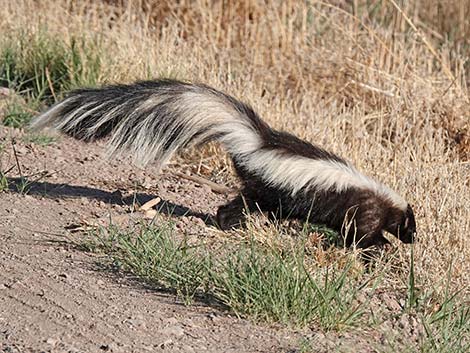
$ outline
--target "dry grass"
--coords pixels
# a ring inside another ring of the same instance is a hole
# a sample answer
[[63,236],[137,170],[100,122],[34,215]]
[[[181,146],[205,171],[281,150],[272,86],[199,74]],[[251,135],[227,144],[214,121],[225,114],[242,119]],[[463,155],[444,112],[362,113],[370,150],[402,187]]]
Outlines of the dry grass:
[[[365,1],[268,1],[252,0],[236,1],[182,0],[178,2],[126,1],[0,1],[0,33],[13,38],[20,33],[28,35],[43,31],[66,42],[77,35],[100,44],[102,68],[98,82],[125,82],[153,77],[168,76],[211,84],[252,104],[264,119],[277,128],[285,129],[348,158],[361,170],[381,180],[401,193],[416,208],[419,241],[414,248],[416,278],[422,288],[433,288],[438,293],[443,292],[446,275],[450,272],[451,288],[469,293],[470,273],[470,185],[469,124],[470,118],[468,88],[470,73],[468,58],[470,51],[470,5],[464,1],[451,1],[442,6],[436,1],[415,0],[402,7],[398,1],[379,1],[372,5]],[[233,178],[228,159],[216,145],[186,156],[206,174],[224,173],[225,178]],[[384,283],[401,287],[408,276],[406,269],[386,271]],[[408,263],[410,247],[400,246],[395,256],[398,264]]]

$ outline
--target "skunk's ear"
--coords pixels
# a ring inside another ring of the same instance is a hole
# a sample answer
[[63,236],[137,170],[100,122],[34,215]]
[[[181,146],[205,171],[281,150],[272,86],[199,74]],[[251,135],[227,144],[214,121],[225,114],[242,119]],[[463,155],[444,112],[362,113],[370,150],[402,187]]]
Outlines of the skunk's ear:
[[404,224],[404,228],[407,229],[409,227],[410,219],[407,215],[405,218]]

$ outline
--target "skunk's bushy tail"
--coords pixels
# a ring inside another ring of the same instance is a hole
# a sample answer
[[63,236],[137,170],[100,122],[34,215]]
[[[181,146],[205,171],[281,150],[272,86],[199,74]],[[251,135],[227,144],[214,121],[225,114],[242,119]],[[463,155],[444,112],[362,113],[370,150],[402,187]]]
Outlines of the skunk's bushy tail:
[[138,165],[144,166],[153,161],[160,169],[179,149],[217,139],[232,157],[238,173],[245,182],[258,177],[265,186],[273,186],[293,195],[302,190],[341,192],[351,188],[371,189],[378,194],[384,195],[402,208],[406,206],[406,202],[391,190],[358,172],[353,166],[341,158],[317,146],[305,142],[290,134],[273,130],[247,105],[226,94],[207,86],[171,80],[143,81],[128,85],[115,85],[94,89],[81,89],[71,92],[67,98],[52,107],[33,121],[31,126],[34,130],[49,127],[82,140],[93,140],[110,136],[108,154],[112,155],[127,150]]
[[114,85],[96,89],[81,89],[73,91],[64,99],[36,118],[31,125],[32,129],[52,128],[82,140],[94,140],[110,136],[109,155],[117,154],[125,150],[129,151],[136,164],[143,166],[150,162],[154,162],[161,167],[172,157],[175,152],[182,148],[216,139],[221,142],[234,159],[239,159],[261,148],[261,136],[269,133],[270,129],[249,106],[219,91],[204,85],[190,84],[172,80],[138,82],[130,85]]

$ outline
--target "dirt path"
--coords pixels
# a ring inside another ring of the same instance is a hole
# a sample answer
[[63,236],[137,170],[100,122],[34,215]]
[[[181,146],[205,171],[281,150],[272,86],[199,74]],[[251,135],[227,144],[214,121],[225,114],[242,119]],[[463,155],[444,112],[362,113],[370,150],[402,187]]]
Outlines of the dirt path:
[[[138,282],[100,269],[96,255],[78,251],[69,237],[80,237],[78,233],[71,234],[65,229],[67,225],[111,215],[126,214],[129,202],[137,196],[142,202],[156,194],[174,205],[176,214],[182,214],[191,209],[195,215],[180,217],[181,224],[192,224],[196,230],[205,226],[200,217],[207,213],[213,213],[225,198],[189,181],[156,175],[152,169],[138,170],[124,159],[106,163],[102,158],[103,147],[95,144],[84,144],[68,139],[43,147],[23,143],[16,130],[2,128],[0,136],[3,140],[2,170],[17,164],[9,141],[12,136],[17,138],[16,152],[23,174],[27,175],[46,170],[49,175],[28,186],[29,192],[25,195],[13,191],[0,193],[0,346],[3,352],[156,352],[160,351],[183,352],[281,352],[296,351],[301,336],[287,329],[256,325],[213,308],[199,304],[185,306],[176,301],[175,297],[146,288]],[[132,193],[136,179],[149,184],[148,193]],[[18,173],[15,167],[7,176],[17,177]]]

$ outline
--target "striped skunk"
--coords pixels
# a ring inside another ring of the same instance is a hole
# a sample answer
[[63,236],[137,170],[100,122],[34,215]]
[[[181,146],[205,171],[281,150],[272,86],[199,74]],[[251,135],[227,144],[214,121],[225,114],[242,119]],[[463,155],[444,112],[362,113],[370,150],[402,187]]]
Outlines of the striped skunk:
[[382,231],[388,231],[405,243],[413,243],[416,229],[414,214],[409,204],[391,189],[358,172],[351,164],[336,155],[287,133],[270,128],[251,107],[228,95],[206,85],[186,83],[174,80],[142,81],[128,85],[113,85],[95,89],[79,89],[71,92],[67,97],[33,120],[31,127],[35,129],[50,127],[82,140],[90,141],[110,136],[109,155],[128,150],[139,165],[155,162],[160,168],[180,149],[214,140],[219,141],[231,156],[237,173],[243,184],[240,194],[233,200],[218,209],[217,221],[222,230],[238,226],[245,218],[244,210],[266,212],[278,218],[293,218],[326,225],[342,233],[348,247],[353,243],[362,248],[389,243]]

